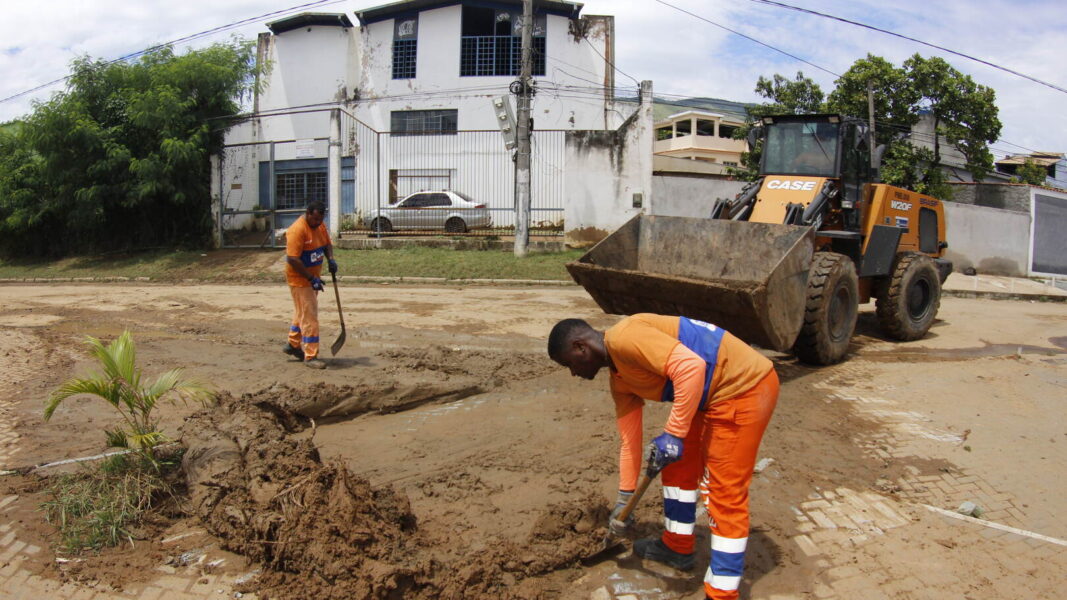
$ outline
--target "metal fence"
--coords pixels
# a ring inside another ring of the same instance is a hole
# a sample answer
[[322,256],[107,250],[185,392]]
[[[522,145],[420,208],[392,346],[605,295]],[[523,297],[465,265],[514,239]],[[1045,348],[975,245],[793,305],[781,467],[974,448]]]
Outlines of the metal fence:
[[[506,149],[500,131],[454,131],[450,133],[422,134],[379,132],[346,113],[342,117],[342,131],[348,132],[342,155],[353,156],[355,165],[354,202],[342,220],[342,230],[383,235],[447,234],[510,236],[516,224],[513,153]],[[562,235],[564,201],[563,178],[565,131],[536,131],[533,136],[531,235]]]
[[[500,131],[457,131],[429,134],[395,133],[376,131],[345,111],[341,111],[341,232],[352,235],[392,236],[429,235],[510,237],[516,225],[513,153],[505,148]],[[327,201],[330,175],[328,165],[330,111],[314,111],[299,116],[311,125],[302,129],[325,133],[321,137],[227,144],[219,157],[216,173],[219,199],[219,234],[224,247],[277,247],[283,244],[284,229],[301,215],[310,200]],[[565,131],[534,131],[532,141],[531,236],[560,236],[563,232]],[[283,120],[287,115],[262,116],[256,124],[260,137],[267,137],[271,129],[265,122]],[[273,128],[283,132],[297,129],[291,126]]]

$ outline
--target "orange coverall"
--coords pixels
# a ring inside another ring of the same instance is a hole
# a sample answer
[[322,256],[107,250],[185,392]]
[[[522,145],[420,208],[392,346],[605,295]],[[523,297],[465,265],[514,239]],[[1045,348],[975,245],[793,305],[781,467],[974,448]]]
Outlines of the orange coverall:
[[[288,340],[292,347],[303,349],[306,361],[317,357],[319,346],[319,332],[317,294],[311,287],[310,281],[286,263],[286,275],[294,305],[294,311],[289,331]],[[331,239],[324,223],[312,230],[308,225],[305,216],[301,216],[286,230],[286,256],[300,259],[310,274],[315,277],[320,276],[327,246],[331,244]]]
[[[706,595],[717,600],[737,599],[749,529],[748,491],[761,439],[778,398],[779,382],[771,362],[739,339],[714,325],[677,317],[639,313],[626,318],[605,332],[605,345],[612,362],[611,385],[621,440],[620,461],[620,490],[634,490],[642,458],[642,408],[645,400],[674,402],[664,431],[684,439],[682,458],[662,469],[665,529],[661,539],[673,551],[688,554],[693,552],[697,492],[699,488],[711,523],[711,558],[704,582]],[[680,340],[680,336],[696,348],[691,348]]]

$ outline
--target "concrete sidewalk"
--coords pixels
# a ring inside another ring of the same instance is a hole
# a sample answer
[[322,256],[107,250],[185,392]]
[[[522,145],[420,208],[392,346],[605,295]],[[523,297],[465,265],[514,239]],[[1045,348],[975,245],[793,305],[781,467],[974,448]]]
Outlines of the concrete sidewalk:
[[958,273],[951,273],[943,286],[944,295],[958,297],[972,297],[1002,299],[1055,301],[1067,302],[1067,291],[1034,279],[979,274],[971,276]]

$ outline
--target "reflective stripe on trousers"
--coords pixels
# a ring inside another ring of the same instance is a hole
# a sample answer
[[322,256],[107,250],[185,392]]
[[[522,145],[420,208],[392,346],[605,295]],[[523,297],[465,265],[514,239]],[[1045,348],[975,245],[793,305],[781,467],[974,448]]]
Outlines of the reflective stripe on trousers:
[[682,458],[663,469],[665,529],[661,539],[673,551],[689,554],[694,551],[695,495],[691,490],[699,490],[711,522],[711,557],[704,585],[706,594],[716,600],[735,600],[742,574],[749,527],[748,493],[760,443],[777,401],[779,386],[777,375],[772,371],[751,389],[736,397],[713,404],[698,414],[684,442]]
[[302,348],[305,354],[305,361],[317,356],[319,344],[319,327],[317,309],[317,293],[311,287],[300,287],[290,286],[291,293],[294,305],[294,311],[288,338],[290,346]]

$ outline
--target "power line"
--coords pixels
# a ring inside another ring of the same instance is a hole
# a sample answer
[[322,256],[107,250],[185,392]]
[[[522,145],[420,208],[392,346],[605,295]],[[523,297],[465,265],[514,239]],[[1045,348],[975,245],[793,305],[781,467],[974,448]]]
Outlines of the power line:
[[[316,0],[316,1],[283,9],[244,19],[185,36],[107,61],[103,64],[109,65],[139,57],[150,52],[184,42],[192,41],[218,33],[239,27],[262,19],[302,10],[313,7],[339,3],[346,0]],[[0,104],[47,88],[70,79],[73,75],[68,75],[1,99]]]
[[654,0],[657,2],[702,21],[739,36],[796,60],[839,78],[841,75],[814,63],[757,39],[725,26],[711,20],[669,3],[664,0]]
[[1067,94],[1067,89],[1001,65],[954,50],[888,30],[845,18],[771,0],[748,0],[752,2],[782,8],[838,21],[903,39],[929,47],[991,67],[1031,81]]

